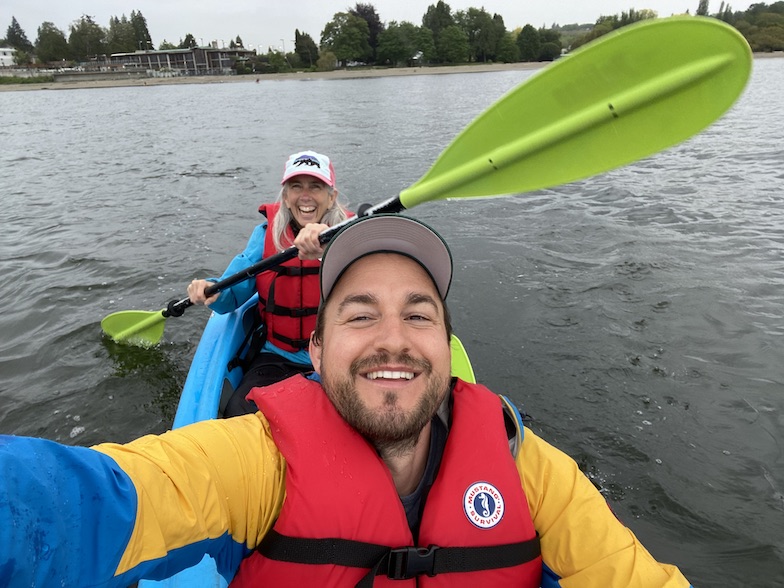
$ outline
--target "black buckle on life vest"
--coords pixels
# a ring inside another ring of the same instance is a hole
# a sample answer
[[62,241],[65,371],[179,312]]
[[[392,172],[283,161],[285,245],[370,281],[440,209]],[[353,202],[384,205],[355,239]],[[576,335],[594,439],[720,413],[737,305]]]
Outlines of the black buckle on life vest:
[[426,574],[431,577],[435,575],[435,555],[440,547],[432,545],[426,548],[422,547],[406,547],[391,549],[389,555],[389,562],[387,571],[387,575],[390,579],[397,580],[402,580],[411,579],[422,574]]

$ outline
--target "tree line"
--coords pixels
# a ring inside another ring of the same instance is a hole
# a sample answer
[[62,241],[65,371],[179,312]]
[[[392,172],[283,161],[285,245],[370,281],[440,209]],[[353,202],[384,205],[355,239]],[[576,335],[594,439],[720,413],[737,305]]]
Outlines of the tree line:
[[[657,17],[656,11],[631,9],[618,15],[601,16],[591,25],[571,25],[534,28],[531,24],[508,31],[502,15],[489,13],[483,8],[470,8],[453,12],[446,2],[440,0],[426,9],[420,25],[405,21],[383,23],[372,3],[359,3],[344,12],[338,12],[323,28],[318,45],[309,34],[295,29],[294,50],[286,54],[271,48],[248,61],[236,63],[237,70],[276,71],[291,69],[331,69],[359,64],[396,67],[417,64],[449,64],[475,62],[549,61],[603,34],[636,21]],[[155,49],[144,17],[140,11],[132,11],[130,16],[110,17],[108,28],[97,24],[91,16],[83,15],[70,25],[68,36],[48,20],[38,27],[36,41],[32,43],[14,16],[0,45],[15,48],[15,63],[22,65],[68,61],[84,62],[103,55]],[[718,12],[710,13],[708,0],[699,0],[695,14],[720,19],[737,28],[746,38],[754,51],[784,51],[784,1],[752,4],[747,11],[733,11],[730,5],[722,1]],[[189,33],[176,44],[163,40],[157,49],[193,48],[198,46],[193,35]],[[245,48],[238,36],[228,44],[230,48]]]

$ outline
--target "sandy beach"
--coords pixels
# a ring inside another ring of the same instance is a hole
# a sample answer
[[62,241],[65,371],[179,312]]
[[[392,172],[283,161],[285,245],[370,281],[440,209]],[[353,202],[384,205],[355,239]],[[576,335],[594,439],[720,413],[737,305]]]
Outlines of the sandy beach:
[[178,77],[110,79],[0,85],[0,91],[55,90],[110,87],[167,85],[176,84],[233,83],[265,83],[283,80],[354,79],[396,76],[423,75],[433,75],[487,72],[509,70],[524,70],[539,69],[548,63],[479,64],[454,66],[442,66],[395,68],[365,68],[345,69],[322,72],[299,72],[257,75],[227,76],[188,76]]

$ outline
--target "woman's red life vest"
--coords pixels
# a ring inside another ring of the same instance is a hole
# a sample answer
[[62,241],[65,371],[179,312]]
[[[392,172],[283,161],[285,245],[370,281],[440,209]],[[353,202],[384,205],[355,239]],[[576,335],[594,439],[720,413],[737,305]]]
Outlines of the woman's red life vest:
[[[286,499],[272,531],[287,538],[325,539],[326,551],[313,563],[293,563],[285,558],[269,559],[258,550],[244,560],[231,586],[271,585],[276,586],[354,586],[364,578],[375,586],[500,586],[539,587],[543,569],[535,531],[518,472],[508,444],[500,398],[482,386],[457,381],[453,393],[452,421],[437,478],[428,494],[420,524],[419,538],[416,545],[388,468],[371,445],[341,418],[318,383],[298,375],[270,387],[253,389],[250,396],[270,422],[274,441],[286,460]],[[370,565],[327,563],[333,545],[354,541],[359,548],[371,545],[392,553],[378,576],[368,578]],[[489,546],[514,549],[516,565],[501,564],[493,551],[480,571],[450,571],[428,575],[432,570],[454,569],[443,562]],[[409,557],[427,566],[422,570],[395,575],[394,569],[405,569]],[[533,545],[532,553],[521,560],[519,552]]]
[[[287,351],[294,352],[307,348],[311,332],[315,329],[316,319],[320,296],[318,273],[320,265],[319,260],[301,260],[297,256],[272,269],[256,275],[256,284],[259,297],[259,311],[266,330],[266,339],[276,346]],[[262,204],[258,210],[268,218],[263,255],[263,259],[278,253],[273,242],[273,225],[280,203]],[[283,235],[292,242],[295,236],[291,227],[287,226]]]

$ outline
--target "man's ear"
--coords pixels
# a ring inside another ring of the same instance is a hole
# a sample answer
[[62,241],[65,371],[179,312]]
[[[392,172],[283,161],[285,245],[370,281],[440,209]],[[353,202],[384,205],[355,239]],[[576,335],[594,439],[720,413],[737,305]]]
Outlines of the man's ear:
[[314,370],[320,375],[321,373],[320,367],[321,363],[322,348],[321,345],[316,342],[315,337],[315,333],[311,333],[309,344],[309,353]]

